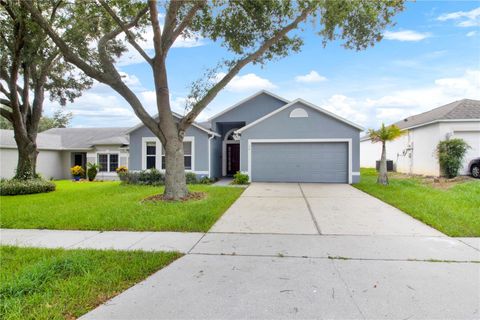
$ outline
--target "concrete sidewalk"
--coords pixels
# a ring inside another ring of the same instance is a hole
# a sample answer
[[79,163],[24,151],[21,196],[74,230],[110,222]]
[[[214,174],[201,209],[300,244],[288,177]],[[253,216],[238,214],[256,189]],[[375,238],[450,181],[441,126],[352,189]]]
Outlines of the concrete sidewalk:
[[55,248],[83,248],[133,250],[171,250],[183,252],[187,255],[85,315],[82,319],[183,319],[216,318],[220,319],[287,318],[316,318],[363,319],[382,318],[386,319],[421,318],[466,319],[479,318],[480,285],[480,262],[480,254],[478,238],[462,238],[403,236],[353,236],[223,233],[192,234],[164,232],[102,232],[80,231],[24,230],[1,229],[0,234],[1,244],[6,244]]
[[359,260],[342,260],[278,257],[202,255],[190,254],[180,259],[82,317],[82,319],[319,319],[479,319],[480,278],[479,263],[445,263],[405,261]]
[[21,229],[0,229],[0,244],[30,247],[53,248],[78,249],[104,249],[127,250],[162,251],[177,251],[183,253],[189,252],[192,248],[201,238],[205,234],[201,233],[161,232],[140,232],[118,231],[107,231],[103,232],[95,231],[53,230]]
[[278,234],[221,233],[210,232],[206,234],[198,233],[165,232],[95,231],[19,229],[18,229],[0,229],[0,245],[11,245],[29,247],[75,249],[104,249],[127,250],[162,251],[175,251],[183,253],[215,255],[240,255],[251,256],[353,259],[385,260],[426,261],[480,262],[480,238],[466,238],[395,236],[321,235]]

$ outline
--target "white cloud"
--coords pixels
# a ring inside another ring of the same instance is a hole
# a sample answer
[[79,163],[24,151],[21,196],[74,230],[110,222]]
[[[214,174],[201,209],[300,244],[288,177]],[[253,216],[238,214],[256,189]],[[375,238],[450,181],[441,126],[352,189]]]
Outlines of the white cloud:
[[397,108],[377,108],[375,112],[376,113],[375,115],[378,120],[379,118],[379,123],[392,124],[390,123],[396,122],[405,117],[407,109]]
[[471,31],[466,34],[467,37],[472,37],[476,35],[477,33],[477,31]]
[[295,77],[295,81],[297,82],[304,83],[313,83],[318,82],[325,81],[328,79],[325,77],[320,75],[315,71],[313,70],[308,73],[309,74],[304,75],[300,75]]
[[367,114],[359,109],[362,109],[359,102],[355,99],[339,94],[335,94],[328,99],[325,104],[321,105],[321,107],[338,115],[342,117],[357,123],[365,123],[367,120]]
[[[225,88],[227,91],[236,92],[243,92],[255,90],[256,91],[263,89],[273,89],[277,87],[267,79],[260,77],[253,73],[249,73],[244,75],[239,76],[235,76],[228,84]],[[217,81],[224,77],[226,73],[218,73],[215,77]]]
[[467,70],[462,76],[436,79],[432,85],[421,88],[402,90],[395,91],[391,94],[375,99],[366,99],[366,104],[370,107],[376,110],[376,114],[377,122],[390,122],[397,121],[408,116],[426,111],[454,101],[466,98],[476,99],[480,99],[480,70]]
[[388,40],[405,41],[420,41],[425,39],[431,36],[431,34],[429,33],[422,33],[411,30],[405,30],[403,31],[386,31],[384,34],[384,38]]
[[443,14],[438,17],[437,20],[442,21],[455,20],[457,26],[462,27],[471,27],[480,26],[480,7],[467,11],[460,11],[448,13]]
[[[156,105],[156,91],[142,91],[139,95],[144,106],[151,115],[158,113]],[[173,111],[178,113],[182,115],[185,114],[185,108],[187,104],[187,98],[179,96],[170,96],[170,106]]]
[[131,88],[140,88],[141,86],[140,80],[134,75],[129,74],[125,72],[120,71],[119,73],[124,83]]

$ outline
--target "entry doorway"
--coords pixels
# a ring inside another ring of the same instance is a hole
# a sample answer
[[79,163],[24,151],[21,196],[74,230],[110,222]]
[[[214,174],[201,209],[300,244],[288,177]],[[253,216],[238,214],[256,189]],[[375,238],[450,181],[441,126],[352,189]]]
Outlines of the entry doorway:
[[226,133],[223,141],[222,154],[222,176],[232,176],[240,170],[240,141],[235,139],[234,132],[239,128],[233,128]]
[[226,175],[228,176],[232,176],[240,170],[240,144],[238,143],[230,143],[226,144]]

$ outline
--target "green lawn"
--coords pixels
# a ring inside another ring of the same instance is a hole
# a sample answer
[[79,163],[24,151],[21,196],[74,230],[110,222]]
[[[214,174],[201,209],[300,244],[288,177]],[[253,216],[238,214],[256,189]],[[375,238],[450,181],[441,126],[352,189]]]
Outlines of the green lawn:
[[15,196],[0,196],[0,206],[1,210],[0,223],[1,228],[23,228],[95,230],[144,230],[167,231],[193,231],[206,232],[226,210],[243,192],[244,188],[221,187],[202,185],[195,185],[189,186],[191,191],[199,191],[208,193],[205,199],[199,200],[192,200],[185,202],[140,202],[146,197],[164,192],[162,187],[122,185],[118,182],[85,182],[57,181],[57,191],[49,193]]
[[0,319],[72,319],[80,316],[150,275],[181,256],[177,253],[150,253],[138,251],[106,251],[84,250],[42,249],[11,247],[0,247],[1,266],[0,271]]
[[386,186],[376,184],[376,179],[377,175],[374,169],[361,169],[361,182],[353,186],[372,195],[416,218],[450,236],[463,237],[480,237],[480,181],[471,181],[458,184],[446,190],[437,189],[427,185],[417,178],[400,178],[390,177],[390,184]]

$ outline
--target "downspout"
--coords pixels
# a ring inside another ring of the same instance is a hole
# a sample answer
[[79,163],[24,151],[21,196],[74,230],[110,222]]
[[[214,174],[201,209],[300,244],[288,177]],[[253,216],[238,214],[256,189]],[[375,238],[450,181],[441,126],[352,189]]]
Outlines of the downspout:
[[208,177],[210,180],[211,176],[211,140],[216,136],[212,135],[209,135],[208,142]]

